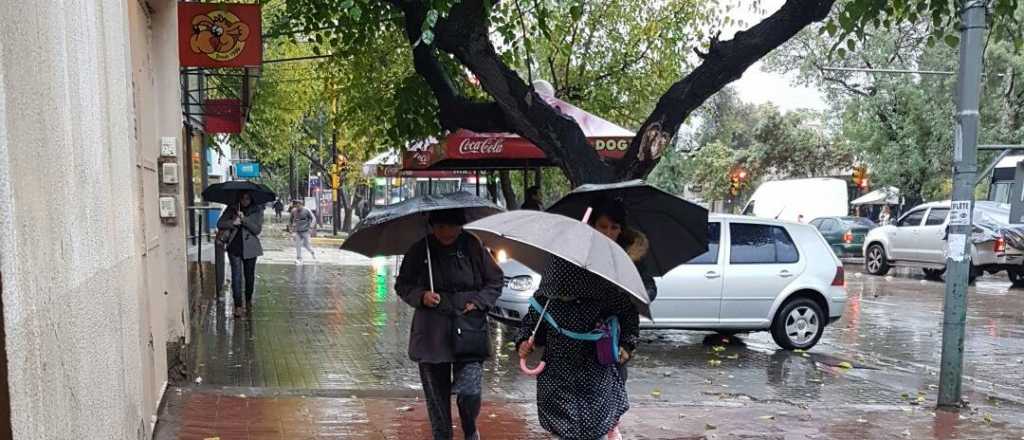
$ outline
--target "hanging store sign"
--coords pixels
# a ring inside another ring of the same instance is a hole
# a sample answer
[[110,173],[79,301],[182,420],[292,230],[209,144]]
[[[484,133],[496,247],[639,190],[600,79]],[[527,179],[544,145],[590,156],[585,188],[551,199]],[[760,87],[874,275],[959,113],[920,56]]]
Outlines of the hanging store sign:
[[179,43],[179,56],[181,66],[218,68],[225,67],[249,67],[258,66],[262,63],[261,18],[261,10],[259,4],[228,4],[178,3]]
[[242,129],[242,120],[241,105],[239,99],[209,99],[204,104],[204,109],[205,133],[210,134],[220,133],[235,134],[241,133]]

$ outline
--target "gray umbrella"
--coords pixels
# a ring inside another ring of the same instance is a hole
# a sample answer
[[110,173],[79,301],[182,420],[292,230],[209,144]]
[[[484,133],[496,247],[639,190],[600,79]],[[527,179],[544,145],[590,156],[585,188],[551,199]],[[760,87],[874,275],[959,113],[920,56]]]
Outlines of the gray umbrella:
[[406,253],[412,245],[426,236],[428,229],[428,216],[430,212],[453,209],[462,209],[467,221],[473,221],[503,211],[500,207],[486,200],[466,192],[455,192],[441,195],[426,195],[418,196],[384,208],[375,210],[359,222],[355,230],[344,242],[340,249],[356,252],[371,257],[386,255],[401,255]]
[[489,247],[505,251],[509,257],[522,263],[536,272],[542,273],[550,258],[555,257],[562,259],[610,282],[629,295],[641,315],[650,317],[649,300],[641,277],[634,263],[620,246],[584,222],[564,216],[536,211],[521,210],[497,214],[468,224],[464,227],[475,234]]

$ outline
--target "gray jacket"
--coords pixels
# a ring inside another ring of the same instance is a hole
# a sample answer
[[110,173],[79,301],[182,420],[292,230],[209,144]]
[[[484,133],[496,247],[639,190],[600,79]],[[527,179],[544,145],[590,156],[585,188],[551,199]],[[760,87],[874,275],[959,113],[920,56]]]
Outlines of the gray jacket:
[[292,209],[292,216],[291,220],[293,232],[302,233],[309,232],[312,227],[315,223],[315,217],[312,212],[312,211],[304,207]]
[[[241,233],[243,254],[242,257],[245,259],[255,258],[263,255],[263,249],[258,235],[262,232],[263,216],[263,205],[252,205],[244,215],[241,225],[237,227],[236,234]],[[236,228],[233,222],[237,215],[237,205],[231,205],[223,211],[218,221],[217,227],[224,230],[229,229]]]
[[408,252],[403,260],[395,286],[396,292],[408,304],[416,309],[414,315],[410,334],[409,355],[413,361],[421,363],[449,363],[455,361],[452,334],[452,307],[462,311],[468,302],[474,303],[478,309],[485,312],[494,306],[503,286],[503,273],[494,260],[475,236],[464,232],[452,246],[443,246],[431,237],[431,253],[435,288],[442,298],[441,303],[435,308],[425,307],[422,302],[423,295],[430,289],[426,261],[426,239],[417,242]]

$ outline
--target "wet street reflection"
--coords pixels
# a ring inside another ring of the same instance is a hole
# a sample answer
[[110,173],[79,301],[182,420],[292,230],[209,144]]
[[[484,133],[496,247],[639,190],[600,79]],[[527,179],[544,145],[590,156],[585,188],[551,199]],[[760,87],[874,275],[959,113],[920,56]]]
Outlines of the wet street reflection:
[[[842,319],[828,327],[819,345],[807,352],[780,350],[765,332],[727,336],[703,332],[667,330],[646,331],[630,370],[629,391],[634,405],[717,405],[731,409],[759,403],[808,410],[839,405],[865,410],[932,411],[937,394],[944,284],[909,275],[880,277],[861,274],[858,266],[847,266],[849,297]],[[213,309],[197,342],[196,373],[205,385],[320,391],[335,396],[369,392],[396,397],[417,398],[420,388],[417,370],[406,354],[412,310],[393,293],[394,259],[381,259],[362,264],[332,265],[260,264],[252,318],[232,318],[230,299]],[[962,422],[1022,413],[1024,398],[1024,291],[1009,289],[1010,283],[994,276],[981,278],[970,290],[965,365],[965,392],[972,409],[952,419],[938,415],[927,429],[937,438],[960,438],[956,429]],[[512,347],[515,329],[495,322],[491,329],[497,356],[486,364],[485,393],[491,400],[529,402],[534,398],[535,381],[521,374]],[[869,428],[853,425],[831,427],[838,432],[858,432]],[[420,438],[411,431],[400,438]]]

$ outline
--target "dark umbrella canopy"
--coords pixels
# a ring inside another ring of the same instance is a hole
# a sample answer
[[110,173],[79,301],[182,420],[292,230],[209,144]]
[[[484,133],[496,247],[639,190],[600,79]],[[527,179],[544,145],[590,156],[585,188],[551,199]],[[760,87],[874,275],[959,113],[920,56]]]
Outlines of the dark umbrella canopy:
[[238,202],[239,195],[243,192],[250,192],[253,204],[263,204],[271,202],[277,199],[276,194],[269,188],[264,185],[248,181],[238,180],[240,181],[231,181],[210,185],[202,193],[203,199],[209,202],[215,202],[230,205]]
[[474,233],[490,248],[504,250],[507,255],[542,275],[553,258],[558,258],[612,283],[630,297],[640,314],[650,318],[649,301],[641,276],[630,258],[620,246],[587,224],[564,216],[529,210],[518,210],[495,215],[467,224],[465,229]]
[[500,207],[486,200],[466,192],[455,192],[442,195],[421,195],[372,212],[359,223],[354,231],[344,242],[341,249],[359,253],[371,257],[386,255],[401,255],[406,253],[410,247],[426,235],[429,212],[453,209],[462,209],[467,222],[476,220],[503,211]]
[[674,268],[707,251],[707,209],[649,185],[639,180],[618,183],[582,185],[552,205],[547,211],[578,219],[582,218],[590,207],[601,198],[620,199],[627,211],[629,227],[641,231],[648,237],[651,249],[649,255],[655,276],[662,276]]

